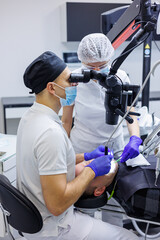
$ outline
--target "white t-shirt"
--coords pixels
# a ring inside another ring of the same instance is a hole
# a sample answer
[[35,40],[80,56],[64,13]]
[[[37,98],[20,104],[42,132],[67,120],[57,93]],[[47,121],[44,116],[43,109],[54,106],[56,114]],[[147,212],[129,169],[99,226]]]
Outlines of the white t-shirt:
[[46,237],[47,236],[57,236],[58,232],[58,226],[65,227],[68,225],[66,220],[68,216],[72,216],[73,212],[73,205],[62,214],[58,216],[55,216],[50,213],[47,208],[44,201],[40,181],[40,175],[52,175],[66,173],[67,181],[72,181],[75,177],[75,153],[71,143],[67,136],[66,132],[63,128],[60,120],[57,114],[53,110],[46,106],[35,102],[31,108],[25,113],[20,122],[18,130],[17,139],[17,185],[18,189],[28,197],[35,205],[39,210],[42,216],[43,220],[43,227],[41,231],[35,235],[36,237],[39,235]]
[[[76,153],[81,152],[91,151],[101,144],[105,145],[107,142],[107,140],[117,125],[110,125],[106,124],[105,119],[106,111],[104,106],[105,92],[106,89],[102,87],[99,83],[91,80],[87,83],[79,83],[77,87],[77,96],[75,100],[75,111],[74,126],[71,131],[71,140]],[[124,145],[123,140],[122,126],[120,126],[116,132],[113,137],[115,143],[116,139],[118,142],[113,145],[114,150],[118,150],[122,149]],[[122,70],[118,70],[117,75],[123,82],[130,83],[130,81],[126,73]],[[81,73],[82,69],[81,67],[73,72]],[[119,119],[120,122],[120,116]]]

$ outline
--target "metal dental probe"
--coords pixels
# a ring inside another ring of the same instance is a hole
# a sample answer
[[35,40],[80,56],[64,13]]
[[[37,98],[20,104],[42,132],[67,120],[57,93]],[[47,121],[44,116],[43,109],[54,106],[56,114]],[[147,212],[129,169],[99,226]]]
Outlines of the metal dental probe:
[[157,161],[155,171],[155,186],[157,186],[157,183],[160,170],[160,147],[155,148],[155,151],[154,152],[157,157]]

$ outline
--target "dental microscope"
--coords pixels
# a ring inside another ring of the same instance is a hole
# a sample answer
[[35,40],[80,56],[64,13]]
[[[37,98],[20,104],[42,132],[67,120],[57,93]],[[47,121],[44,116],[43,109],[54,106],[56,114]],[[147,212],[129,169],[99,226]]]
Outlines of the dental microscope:
[[[105,154],[109,153],[107,152],[108,144],[110,140],[124,119],[125,119],[131,124],[133,123],[133,119],[129,115],[134,115],[139,116],[138,114],[130,111],[131,107],[136,105],[139,96],[145,89],[145,85],[149,84],[149,78],[151,74],[160,63],[160,61],[154,65],[151,71],[149,73],[150,68],[147,67],[145,78],[142,85],[141,90],[139,85],[135,85],[123,84],[121,80],[117,77],[116,73],[121,65],[127,57],[134,49],[147,40],[159,24],[157,24],[158,18],[159,20],[160,5],[155,3],[152,5],[150,0],[133,0],[133,2],[114,25],[112,29],[107,33],[107,36],[110,40],[113,46],[116,48],[124,41],[135,32],[130,42],[120,55],[112,62],[109,74],[102,73],[92,70],[83,70],[81,74],[72,73],[70,77],[70,82],[81,82],[86,83],[90,81],[90,79],[94,79],[98,80],[100,85],[106,89],[105,96],[105,100],[104,104],[106,109],[106,123],[112,125],[117,125],[117,126],[111,135],[106,145],[106,149]],[[156,185],[160,169],[160,152],[159,148],[160,144],[160,139],[155,141],[154,148],[150,141],[153,137],[152,133],[143,144],[144,149],[143,152],[144,153],[150,143],[155,151],[155,155],[157,158],[157,164],[155,172],[156,179],[155,184]],[[160,131],[160,127],[154,131],[153,130],[154,136],[158,136]],[[129,32],[132,33],[125,38],[124,37],[124,33]],[[118,123],[119,116],[123,119]],[[127,106],[130,106],[129,110],[127,112]]]

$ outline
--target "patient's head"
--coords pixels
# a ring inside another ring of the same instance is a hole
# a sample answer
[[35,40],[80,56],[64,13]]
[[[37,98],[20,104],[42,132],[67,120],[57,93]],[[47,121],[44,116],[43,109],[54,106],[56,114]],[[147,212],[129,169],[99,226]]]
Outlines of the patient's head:
[[[108,187],[112,182],[116,174],[118,169],[118,165],[116,161],[112,160],[111,163],[111,168],[109,173],[102,176],[97,177],[91,181],[87,188],[85,192],[85,194],[89,195],[100,196],[105,191],[106,187]],[[85,166],[89,164],[92,160],[88,161],[85,161],[80,163],[76,165],[76,176],[78,176],[83,170]]]

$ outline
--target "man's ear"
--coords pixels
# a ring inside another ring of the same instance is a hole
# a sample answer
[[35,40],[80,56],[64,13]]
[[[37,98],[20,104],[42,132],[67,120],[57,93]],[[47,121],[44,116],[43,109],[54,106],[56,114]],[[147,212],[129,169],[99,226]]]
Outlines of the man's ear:
[[99,196],[103,194],[106,188],[105,186],[101,187],[97,187],[94,191],[94,196]]
[[52,94],[56,93],[55,92],[55,88],[53,82],[48,82],[46,87],[49,93],[50,92]]

